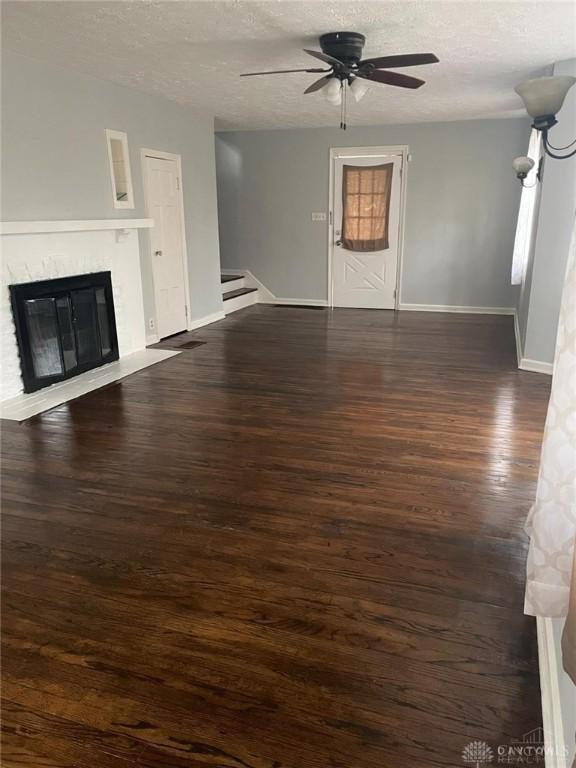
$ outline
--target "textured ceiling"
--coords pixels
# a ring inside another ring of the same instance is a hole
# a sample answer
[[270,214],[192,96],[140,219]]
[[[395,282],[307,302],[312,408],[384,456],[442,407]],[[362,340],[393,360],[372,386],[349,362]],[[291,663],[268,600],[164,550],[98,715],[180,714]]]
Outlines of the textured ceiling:
[[488,0],[411,0],[368,2],[361,0],[251,1],[109,2],[87,1],[2,2],[4,45],[9,49],[91,75],[163,96],[215,115],[220,129],[338,125],[339,109],[327,104],[321,94],[301,94],[315,76],[303,73],[239,79],[240,72],[315,66],[314,61],[300,50],[304,47],[318,47],[317,38],[320,33],[347,29],[367,34],[366,56],[432,51],[438,55],[441,63],[402,71],[428,80],[418,92],[374,84],[360,104],[350,103],[349,124],[362,125],[464,119],[523,114],[513,86],[527,76],[537,74],[556,61],[576,56],[576,5],[572,2],[507,0],[499,3]]

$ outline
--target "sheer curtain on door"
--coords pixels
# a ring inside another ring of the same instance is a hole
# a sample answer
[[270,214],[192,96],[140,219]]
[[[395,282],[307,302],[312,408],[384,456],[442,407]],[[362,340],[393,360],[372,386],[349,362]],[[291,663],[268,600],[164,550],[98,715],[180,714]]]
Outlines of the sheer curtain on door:
[[342,244],[345,249],[358,252],[370,252],[383,250],[389,247],[388,239],[389,219],[393,164],[389,163],[376,166],[343,166],[342,205],[343,214],[342,229]]

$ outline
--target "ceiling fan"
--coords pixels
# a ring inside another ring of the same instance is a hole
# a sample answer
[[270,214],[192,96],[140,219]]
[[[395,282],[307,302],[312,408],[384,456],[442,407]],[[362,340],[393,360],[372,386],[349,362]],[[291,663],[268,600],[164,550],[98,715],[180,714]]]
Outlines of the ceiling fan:
[[304,52],[329,65],[329,68],[312,68],[246,73],[239,75],[242,77],[299,72],[314,73],[323,73],[322,77],[311,84],[303,93],[308,94],[326,88],[325,95],[331,103],[341,105],[341,122],[340,127],[345,129],[346,94],[348,86],[357,101],[366,93],[367,85],[363,80],[399,87],[415,89],[425,84],[423,80],[396,72],[385,71],[389,68],[398,68],[435,63],[440,60],[432,53],[404,54],[365,59],[361,58],[366,39],[363,34],[352,32],[335,32],[321,35],[319,39],[321,51],[304,49]]

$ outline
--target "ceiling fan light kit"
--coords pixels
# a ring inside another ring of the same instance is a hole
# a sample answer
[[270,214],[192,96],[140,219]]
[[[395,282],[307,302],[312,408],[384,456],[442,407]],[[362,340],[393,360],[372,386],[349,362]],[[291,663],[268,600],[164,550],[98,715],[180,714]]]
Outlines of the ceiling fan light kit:
[[336,105],[340,105],[342,100],[342,84],[337,78],[330,78],[322,88],[322,92],[326,100],[330,103]]
[[[562,107],[567,94],[570,89],[576,82],[576,78],[571,76],[551,76],[526,80],[516,86],[515,91],[522,98],[526,111],[533,119],[532,127],[542,133],[542,141],[545,153],[553,159],[566,159],[576,155],[576,148],[564,154],[557,154],[569,149],[576,143],[576,139],[563,147],[556,147],[550,144],[548,137],[549,130],[558,123],[556,116]],[[534,165],[534,161],[527,157],[514,159],[513,166],[517,177],[524,187],[524,180]],[[541,159],[536,179],[541,180]],[[529,161],[533,164],[527,169],[527,163],[522,161]]]
[[354,78],[350,86],[350,90],[356,102],[359,102],[368,91],[369,89],[369,84],[359,78]]
[[322,73],[322,77],[311,84],[303,93],[308,94],[322,90],[327,102],[341,107],[340,127],[346,129],[347,92],[349,89],[357,103],[369,89],[364,80],[403,88],[416,89],[424,85],[424,81],[414,77],[386,70],[394,68],[424,65],[438,62],[438,58],[432,53],[394,55],[362,60],[362,54],[366,39],[364,35],[354,32],[332,32],[320,36],[319,40],[321,51],[304,49],[304,52],[328,65],[327,69],[310,68],[295,70],[280,70],[267,72],[245,73],[240,76],[250,76],[272,74],[281,74],[293,72]]

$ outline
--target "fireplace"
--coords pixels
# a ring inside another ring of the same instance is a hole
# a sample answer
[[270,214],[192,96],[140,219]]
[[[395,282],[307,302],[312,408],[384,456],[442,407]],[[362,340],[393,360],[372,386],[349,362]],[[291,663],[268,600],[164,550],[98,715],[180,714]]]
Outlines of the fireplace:
[[118,346],[111,278],[111,272],[100,272],[63,278],[11,285],[10,292],[21,366],[24,391],[29,393],[118,359]]

